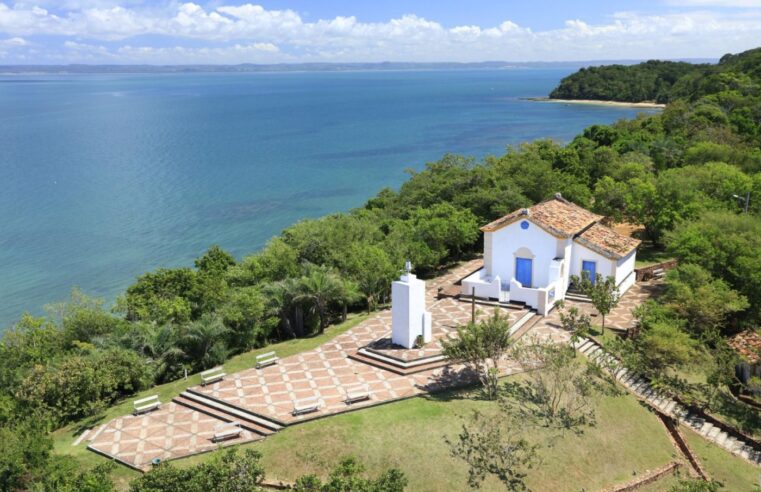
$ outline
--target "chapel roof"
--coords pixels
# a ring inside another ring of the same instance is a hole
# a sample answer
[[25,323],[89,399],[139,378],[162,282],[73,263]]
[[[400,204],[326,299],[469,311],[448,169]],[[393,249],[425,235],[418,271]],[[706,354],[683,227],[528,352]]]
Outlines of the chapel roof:
[[574,241],[606,257],[617,260],[627,256],[640,245],[641,241],[621,234],[608,227],[603,225],[598,222],[583,231],[574,238]]
[[493,232],[509,225],[521,219],[527,218],[553,235],[558,237],[565,238],[571,237],[603,218],[565,199],[558,193],[554,198],[539,203],[531,207],[517,210],[482,227],[481,230],[485,232]]
[[558,193],[554,198],[539,203],[531,207],[517,210],[482,227],[483,232],[494,232],[520,220],[527,219],[556,237],[563,238],[569,238],[573,237],[576,242],[608,258],[617,260],[625,257],[638,247],[641,241],[632,238],[621,234],[599,223],[603,217],[593,213],[565,199]]
[[728,340],[728,344],[733,350],[750,364],[755,364],[761,361],[761,335],[751,330],[747,330],[737,334]]

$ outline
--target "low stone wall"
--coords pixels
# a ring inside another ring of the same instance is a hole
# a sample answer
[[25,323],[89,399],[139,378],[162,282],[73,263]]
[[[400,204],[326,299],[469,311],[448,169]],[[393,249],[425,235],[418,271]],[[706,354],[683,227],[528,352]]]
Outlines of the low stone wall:
[[635,268],[636,278],[637,281],[644,281],[648,280],[653,277],[654,271],[659,269],[668,270],[676,267],[679,261],[675,259],[645,267]]
[[656,409],[655,412],[667,430],[669,437],[676,449],[678,449],[688,462],[695,476],[706,481],[711,479],[681,433],[678,426],[678,421],[674,420],[660,411]]
[[600,492],[623,492],[632,491],[658,480],[669,474],[673,474],[679,466],[678,462],[673,461],[661,467],[649,472],[642,476],[636,478],[624,484],[618,485],[604,489]]

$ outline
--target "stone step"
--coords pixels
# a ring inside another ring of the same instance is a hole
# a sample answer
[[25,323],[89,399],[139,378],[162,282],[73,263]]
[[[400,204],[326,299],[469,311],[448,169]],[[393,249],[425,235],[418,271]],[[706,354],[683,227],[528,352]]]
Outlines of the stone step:
[[593,352],[600,349],[599,348],[594,342],[591,342],[587,347],[582,350],[583,355],[588,355]]
[[405,376],[443,367],[449,364],[449,359],[438,360],[428,363],[406,367],[392,363],[392,362],[375,357],[360,352],[356,352],[347,356],[356,361],[364,363],[396,374]]
[[565,299],[570,301],[587,303],[591,303],[591,299],[585,295],[567,291],[565,295]]
[[710,431],[715,427],[712,423],[703,421],[704,422],[699,431],[702,435],[707,436]]
[[721,428],[714,426],[706,433],[706,437],[710,440],[715,440],[718,435],[722,432]]
[[723,445],[729,437],[729,436],[726,432],[722,431],[715,436],[714,440],[719,446],[723,446]]
[[577,350],[577,351],[581,351],[586,347],[593,343],[589,340],[585,338],[581,337],[581,338],[572,344],[573,348]]
[[731,436],[724,442],[723,446],[724,448],[733,453],[739,450],[742,445],[742,443],[735,438]]
[[236,406],[205,394],[191,388],[180,394],[181,397],[232,416],[236,419],[244,419],[257,424],[274,432],[284,427],[284,424],[273,419],[259,415],[243,408]]
[[750,459],[750,454],[753,450],[749,445],[743,444],[738,453],[740,456],[746,459]]
[[239,422],[241,427],[245,429],[260,435],[265,436],[275,433],[275,431],[241,415],[234,416],[228,413],[206,405],[181,395],[174,398],[172,401],[180,405],[217,418],[226,422]]

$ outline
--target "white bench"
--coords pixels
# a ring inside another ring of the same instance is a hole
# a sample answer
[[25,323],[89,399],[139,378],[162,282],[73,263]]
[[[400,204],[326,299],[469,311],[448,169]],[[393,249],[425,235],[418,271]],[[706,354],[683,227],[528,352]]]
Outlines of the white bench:
[[272,365],[278,363],[279,359],[274,351],[256,356],[256,368],[258,369]]
[[216,442],[240,436],[242,430],[238,421],[233,422],[228,422],[219,424],[215,427],[213,436],[212,441]]
[[202,385],[205,385],[222,380],[226,375],[223,371],[223,367],[217,367],[201,372]]
[[361,384],[358,384],[353,386],[346,388],[346,397],[344,401],[348,405],[358,402],[366,400],[370,398],[370,393],[366,386]]
[[134,411],[134,415],[137,415],[151,411],[155,409],[159,408],[161,403],[158,398],[158,395],[153,395],[148,397],[137,400],[133,402]]
[[294,407],[292,413],[295,416],[312,412],[317,411],[320,405],[319,401],[317,397],[311,397],[294,401]]

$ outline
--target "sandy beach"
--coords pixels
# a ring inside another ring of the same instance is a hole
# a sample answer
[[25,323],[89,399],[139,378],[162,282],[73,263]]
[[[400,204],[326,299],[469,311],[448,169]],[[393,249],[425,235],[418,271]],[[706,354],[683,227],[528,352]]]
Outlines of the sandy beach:
[[613,101],[599,100],[577,99],[562,99],[540,98],[529,98],[529,100],[539,102],[563,103],[572,104],[580,104],[595,105],[612,106],[638,108],[665,108],[667,105],[653,102],[629,102]]

